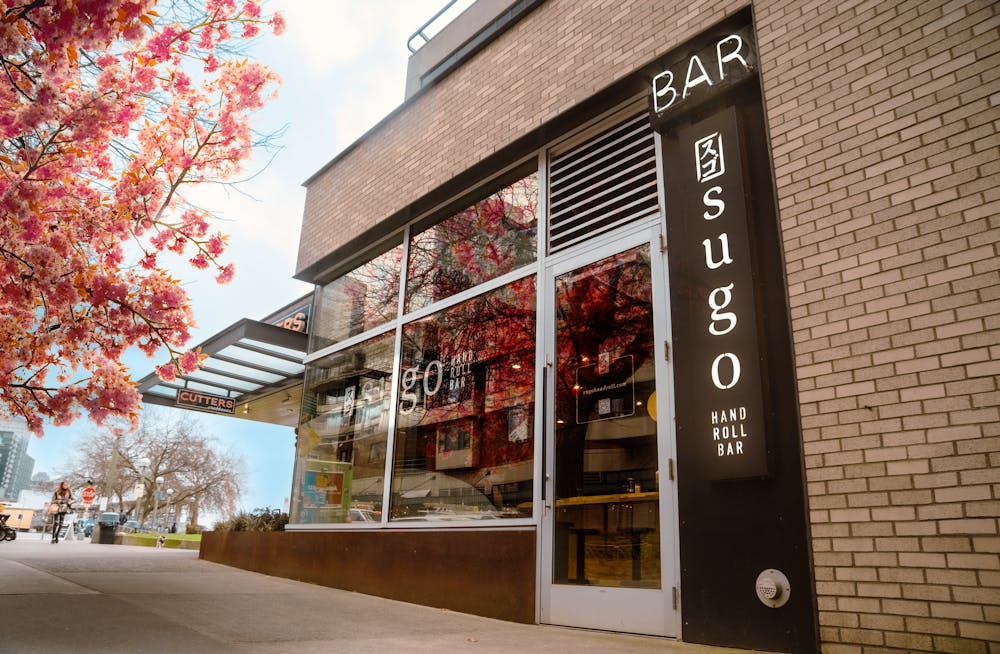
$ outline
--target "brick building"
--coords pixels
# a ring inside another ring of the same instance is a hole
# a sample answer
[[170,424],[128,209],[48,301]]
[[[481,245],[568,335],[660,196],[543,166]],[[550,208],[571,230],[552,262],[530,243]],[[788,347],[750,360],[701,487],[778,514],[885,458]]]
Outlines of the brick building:
[[990,1],[723,1],[711,3],[481,0],[413,56],[406,102],[309,180],[296,277],[315,283],[289,532],[282,535],[219,534],[206,539],[202,556],[317,582],[503,618],[655,634],[695,642],[795,652],[996,651],[1000,648],[1000,297],[1000,10]]

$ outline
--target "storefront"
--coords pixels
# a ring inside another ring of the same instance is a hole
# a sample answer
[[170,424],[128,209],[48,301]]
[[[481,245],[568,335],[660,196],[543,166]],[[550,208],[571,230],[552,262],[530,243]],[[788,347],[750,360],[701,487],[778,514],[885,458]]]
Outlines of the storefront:
[[[604,99],[605,109],[580,112],[575,125],[398,229],[387,230],[349,266],[318,286],[314,301],[288,531],[336,533],[341,540],[358,531],[392,534],[406,548],[414,531],[443,543],[459,532],[479,554],[477,567],[495,568],[489,544],[500,534],[521,534],[513,555],[528,563],[530,596],[507,598],[521,609],[518,619],[674,637],[714,631],[712,614],[682,619],[680,587],[701,587],[714,598],[743,591],[728,603],[758,626],[758,645],[814,642],[812,582],[808,566],[798,433],[793,428],[778,435],[775,422],[796,425],[795,405],[779,402],[764,382],[766,372],[790,379],[787,331],[772,329],[767,339],[755,329],[765,309],[788,317],[782,297],[765,297],[755,281],[773,273],[774,247],[752,244],[757,236],[776,232],[768,177],[752,178],[751,167],[767,167],[766,150],[744,133],[762,114],[754,74],[756,59],[749,13],[745,12],[699,37],[659,64],[644,95]],[[794,601],[778,610],[756,597],[758,575],[768,583],[795,583]],[[732,528],[755,513],[755,540],[713,537],[720,524]],[[723,250],[700,255],[706,228],[719,232]],[[446,573],[464,596],[469,562]],[[669,256],[674,241],[692,257]],[[703,131],[717,140],[694,146]],[[663,211],[668,191],[677,212]],[[691,263],[707,260],[707,275]]]
[[[820,422],[834,434],[838,410],[862,410],[848,386],[834,388],[827,404],[813,402],[814,372],[827,366],[800,334],[819,326],[802,308],[827,300],[793,275],[811,265],[787,254],[816,206],[792,206],[786,189],[809,178],[784,172],[789,150],[774,151],[773,132],[789,137],[774,112],[792,91],[767,93],[766,68],[790,65],[777,53],[772,3],[731,2],[706,11],[648,3],[496,2],[478,2],[435,57],[417,58],[407,102],[309,180],[297,277],[314,283],[288,533],[256,537],[225,533],[206,538],[202,557],[363,592],[507,619],[656,635],[694,642],[790,652],[816,651],[822,642],[898,644],[919,625],[908,622],[910,606],[881,604],[882,596],[918,592],[891,585],[917,568],[899,556],[889,512],[888,488],[907,489],[877,456],[848,460],[869,467],[847,470],[812,438]],[[827,480],[864,479],[831,518]],[[851,570],[867,561],[857,551],[888,554],[859,574],[875,585],[861,591]],[[815,270],[850,268],[852,254],[823,255]],[[610,41],[620,57],[604,57],[595,41]],[[856,435],[888,423],[872,419]],[[874,620],[895,610],[900,620]]]

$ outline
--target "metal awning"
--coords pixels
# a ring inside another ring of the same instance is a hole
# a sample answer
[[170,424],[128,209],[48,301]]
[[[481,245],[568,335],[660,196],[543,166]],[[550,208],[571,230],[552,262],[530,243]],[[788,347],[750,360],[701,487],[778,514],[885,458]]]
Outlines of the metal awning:
[[199,345],[202,354],[207,355],[198,371],[169,383],[162,381],[154,372],[139,381],[138,386],[143,402],[168,406],[178,406],[246,419],[290,426],[296,426],[300,403],[304,370],[303,360],[307,352],[308,338],[306,333],[251,319],[243,319]]

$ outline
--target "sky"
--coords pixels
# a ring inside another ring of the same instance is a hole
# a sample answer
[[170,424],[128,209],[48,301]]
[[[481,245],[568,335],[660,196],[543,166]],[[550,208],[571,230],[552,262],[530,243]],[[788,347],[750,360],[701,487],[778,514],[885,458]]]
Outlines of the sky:
[[[259,319],[311,291],[312,286],[293,279],[305,196],[304,181],[403,102],[408,38],[446,4],[448,0],[265,0],[265,11],[280,11],[288,24],[282,37],[265,36],[254,41],[249,55],[271,67],[282,79],[278,97],[253,119],[253,127],[265,133],[284,129],[277,153],[260,153],[246,169],[250,178],[237,192],[218,187],[201,196],[200,203],[220,216],[219,228],[230,236],[229,258],[238,266],[235,281],[225,286],[185,269],[176,270],[191,297],[197,323],[191,346],[203,341],[244,317]],[[293,429],[197,412],[194,416],[220,448],[243,456],[248,472],[237,510],[249,511],[261,507],[284,508],[290,493],[293,467],[294,439]],[[79,444],[99,429],[85,417],[66,427],[47,426],[44,437],[30,439],[27,453],[35,459],[34,473],[44,471],[54,478],[64,471]],[[139,380],[164,361],[137,354],[125,358],[134,379]],[[472,1],[460,0],[428,30],[429,34]],[[179,409],[156,409],[170,414]]]

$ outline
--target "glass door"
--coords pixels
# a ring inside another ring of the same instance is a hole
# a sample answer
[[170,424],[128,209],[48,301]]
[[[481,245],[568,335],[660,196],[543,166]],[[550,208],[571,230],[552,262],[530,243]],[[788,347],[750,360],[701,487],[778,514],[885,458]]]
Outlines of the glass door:
[[669,420],[657,419],[670,409],[662,397],[666,378],[663,347],[666,331],[662,284],[654,283],[662,267],[647,230],[642,232],[626,250],[623,241],[551,269],[548,276],[550,319],[547,352],[548,430],[542,540],[541,612],[543,622],[590,628],[673,636],[677,627],[673,598],[675,549],[672,485],[665,465]]

